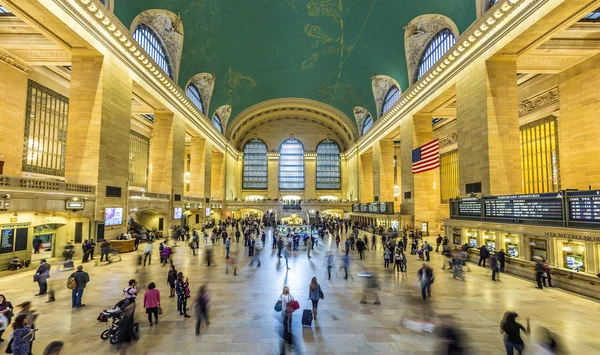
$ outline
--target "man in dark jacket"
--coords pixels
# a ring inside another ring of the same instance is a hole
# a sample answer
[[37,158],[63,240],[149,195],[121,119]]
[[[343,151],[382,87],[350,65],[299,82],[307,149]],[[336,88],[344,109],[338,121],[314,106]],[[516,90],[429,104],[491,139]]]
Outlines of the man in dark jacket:
[[496,256],[499,264],[499,271],[502,273],[506,272],[505,271],[505,259],[506,255],[503,249],[498,252],[496,252]]
[[37,280],[39,287],[39,293],[34,296],[39,296],[47,294],[47,279],[50,278],[50,274],[49,274],[51,266],[46,261],[46,259],[41,259],[40,264],[34,276]]
[[[100,248],[101,253],[101,257],[100,261],[102,262],[105,258],[107,260],[105,261],[110,261],[108,257],[110,252],[110,243],[106,240],[104,240],[101,245]],[[136,249],[137,251],[137,246]]]
[[439,248],[442,242],[442,238],[443,239],[439,233],[438,236],[436,239],[436,247],[435,252],[439,252]]
[[483,245],[479,248],[480,252],[480,259],[478,263],[478,264],[480,267],[483,261],[483,267],[486,267],[486,262],[488,255],[489,257],[489,252],[486,246],[484,245]]
[[34,251],[34,254],[38,254],[43,242],[37,235],[33,240],[32,243]]
[[423,300],[426,300],[427,296],[431,297],[431,284],[433,283],[434,279],[433,273],[433,269],[429,267],[426,263],[423,263],[417,274],[419,282],[421,288],[422,296]]
[[363,260],[363,254],[366,247],[364,242],[362,239],[358,238],[357,245],[357,249],[361,260]]
[[79,265],[76,272],[72,273],[68,278],[74,278],[76,283],[76,287],[72,291],[72,308],[78,307],[77,308],[83,307],[86,305],[81,303],[84,290],[87,284],[90,280],[88,273],[83,271],[83,266]]

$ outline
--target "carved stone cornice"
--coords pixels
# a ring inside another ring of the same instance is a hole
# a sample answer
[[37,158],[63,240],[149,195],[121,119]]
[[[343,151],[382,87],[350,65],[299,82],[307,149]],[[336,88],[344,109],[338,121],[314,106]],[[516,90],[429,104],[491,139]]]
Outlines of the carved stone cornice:
[[526,100],[522,101],[519,105],[519,116],[522,117],[549,106],[559,103],[559,95],[558,88],[556,87]]
[[5,51],[0,49],[0,61],[1,61],[9,65],[26,74],[27,74],[31,71],[31,67],[17,58]]
[[457,132],[454,132],[446,136],[439,138],[439,148],[441,149],[443,148],[451,145],[457,143]]

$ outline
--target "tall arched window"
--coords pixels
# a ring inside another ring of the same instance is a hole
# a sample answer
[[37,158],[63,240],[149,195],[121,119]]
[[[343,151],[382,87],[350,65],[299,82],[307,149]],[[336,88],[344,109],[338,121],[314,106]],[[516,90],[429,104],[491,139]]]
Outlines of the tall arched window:
[[394,85],[394,86],[390,87],[384,99],[381,111],[381,116],[383,116],[400,98],[400,91],[398,87]]
[[499,1],[497,0],[486,0],[485,5],[485,7],[484,11],[487,11],[492,7]]
[[204,101],[203,103],[202,97],[197,87],[193,84],[189,84],[186,89],[186,94],[188,97],[197,108],[204,114],[206,114],[205,110]]
[[321,142],[317,147],[316,174],[316,188],[322,190],[337,190],[341,189],[341,173],[340,150],[339,146],[335,141],[328,139]]
[[159,37],[153,29],[144,24],[139,24],[136,28],[133,34],[133,37],[164,72],[172,79],[174,79],[174,75],[171,62],[166,50],[163,45]]
[[279,190],[303,190],[305,186],[304,167],[304,148],[302,144],[294,138],[290,138],[282,143],[280,149],[279,174]]
[[267,159],[267,146],[262,140],[255,138],[246,143],[243,150],[244,155],[243,156],[243,189],[260,190],[267,190],[268,187],[267,182],[268,178]]
[[437,61],[441,59],[447,52],[454,45],[456,41],[454,34],[450,29],[446,28],[437,33],[430,42],[422,56],[416,76],[416,80],[419,79],[435,65]]
[[363,125],[361,129],[361,135],[363,135],[371,128],[373,124],[373,120],[371,115],[368,115],[365,119]]
[[220,133],[223,133],[221,120],[220,120],[219,116],[215,113],[212,118],[212,123],[217,129]]

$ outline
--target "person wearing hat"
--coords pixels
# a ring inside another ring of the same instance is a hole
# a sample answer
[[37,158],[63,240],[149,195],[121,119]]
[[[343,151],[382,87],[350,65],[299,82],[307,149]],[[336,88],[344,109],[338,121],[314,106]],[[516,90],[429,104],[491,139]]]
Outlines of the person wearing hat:
[[137,283],[135,279],[130,279],[127,287],[123,289],[124,298],[130,301],[131,302],[135,302],[137,295],[138,292],[137,287]]

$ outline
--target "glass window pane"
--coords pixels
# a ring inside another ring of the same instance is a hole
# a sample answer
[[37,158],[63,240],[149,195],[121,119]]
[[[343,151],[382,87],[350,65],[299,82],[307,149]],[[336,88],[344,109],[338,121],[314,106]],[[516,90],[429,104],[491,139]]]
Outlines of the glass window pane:
[[363,135],[371,128],[373,124],[373,120],[371,116],[369,114],[365,120],[361,131],[361,135]]
[[341,189],[341,172],[340,149],[337,143],[330,139],[327,139],[319,144],[317,147],[316,174],[316,189],[338,190]]
[[282,143],[280,150],[279,173],[279,190],[303,190],[305,185],[304,174],[304,147],[299,141],[293,138],[291,138]]
[[388,91],[384,99],[381,112],[381,116],[383,116],[400,98],[400,91],[398,87],[394,86],[392,86]]
[[221,122],[221,121],[218,115],[216,114],[214,114],[212,118],[212,123],[217,129],[220,133],[223,133]]
[[162,44],[157,34],[149,27],[143,24],[139,24],[133,33],[133,37],[162,70],[172,79],[174,78],[171,63],[166,50]]
[[268,173],[267,146],[263,141],[255,138],[246,143],[243,150],[244,154],[243,159],[243,189],[263,190],[267,190]]
[[456,40],[451,30],[446,28],[442,30],[433,38],[424,52],[420,62],[415,81],[419,79],[432,68],[455,44]]
[[136,132],[132,131],[130,132],[129,167],[129,182],[131,186],[147,188],[148,174],[150,140],[146,137]]
[[204,114],[206,114],[203,100],[201,95],[198,89],[194,84],[190,84],[186,89],[186,94],[188,97],[197,108]]

